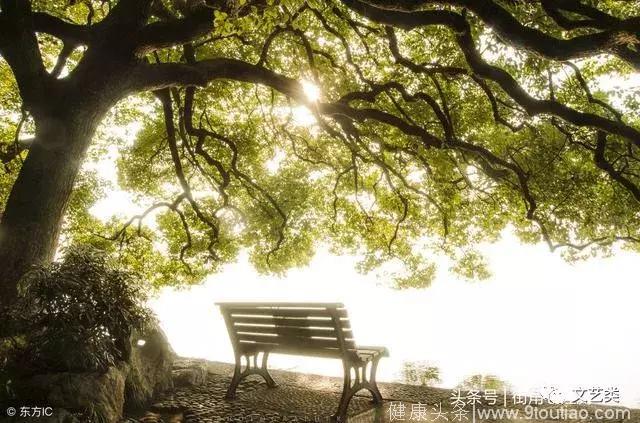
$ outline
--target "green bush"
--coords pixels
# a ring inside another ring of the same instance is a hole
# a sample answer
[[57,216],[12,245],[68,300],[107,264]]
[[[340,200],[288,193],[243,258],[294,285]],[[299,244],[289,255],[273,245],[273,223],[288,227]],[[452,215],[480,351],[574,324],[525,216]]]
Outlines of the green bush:
[[20,282],[18,300],[8,309],[8,323],[0,336],[5,339],[5,367],[21,374],[31,373],[68,371],[72,372],[103,371],[118,360],[126,360],[130,351],[130,337],[133,330],[142,331],[152,316],[144,304],[146,296],[138,279],[132,274],[120,269],[102,252],[89,247],[75,247],[67,249],[61,261],[37,268],[28,273]]
[[401,371],[401,379],[404,383],[413,385],[432,386],[441,382],[439,368],[422,361],[404,361]]
[[477,375],[472,375],[466,378],[459,384],[457,388],[465,390],[475,390],[484,391],[486,390],[511,391],[511,385],[494,375],[489,375],[475,374]]

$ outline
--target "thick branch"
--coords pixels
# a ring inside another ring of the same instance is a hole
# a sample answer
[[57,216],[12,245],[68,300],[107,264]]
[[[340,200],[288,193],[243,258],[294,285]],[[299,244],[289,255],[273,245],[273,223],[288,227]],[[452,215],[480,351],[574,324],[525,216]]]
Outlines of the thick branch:
[[2,11],[0,18],[0,53],[8,63],[15,77],[26,109],[32,111],[37,105],[41,96],[46,92],[45,87],[48,77],[41,55],[35,34],[31,11],[30,2],[26,1],[16,1],[2,0]]
[[134,69],[131,74],[130,90],[134,92],[159,89],[174,86],[205,86],[211,81],[218,79],[228,79],[243,82],[249,82],[268,86],[297,100],[306,102],[303,88],[298,82],[292,79],[278,74],[268,69],[239,60],[223,58],[204,60],[193,64],[173,63],[141,64]]
[[203,8],[196,11],[185,18],[153,23],[146,26],[139,33],[137,42],[139,53],[143,53],[153,50],[187,43],[205,35],[213,29],[213,9],[207,8]]
[[74,46],[85,45],[89,44],[93,33],[91,27],[83,25],[79,25],[64,21],[58,18],[45,13],[37,12],[33,14],[33,27],[36,32],[47,33],[61,40],[66,44]]

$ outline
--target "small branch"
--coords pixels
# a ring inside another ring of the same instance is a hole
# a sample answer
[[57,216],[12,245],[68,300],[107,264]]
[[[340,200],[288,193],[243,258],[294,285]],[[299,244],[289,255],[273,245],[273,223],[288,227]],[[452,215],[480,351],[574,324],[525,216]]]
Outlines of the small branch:
[[198,219],[208,226],[211,231],[213,244],[210,245],[209,251],[212,258],[217,260],[218,256],[212,247],[219,238],[219,229],[218,224],[204,214],[200,207],[193,197],[191,190],[183,169],[177,144],[175,124],[173,123],[174,115],[171,101],[171,95],[168,89],[154,92],[162,103],[169,148],[174,166],[175,172],[186,199],[187,199]]
[[65,43],[58,57],[55,65],[53,69],[50,74],[54,78],[58,78],[65,66],[68,59],[73,52],[75,47],[71,44]]
[[606,172],[610,177],[628,190],[639,203],[640,201],[640,187],[627,178],[610,163],[606,159],[605,155],[607,142],[607,135],[600,130],[597,135],[597,139],[596,148],[594,152],[594,161],[598,167]]
[[622,114],[610,105],[603,101],[598,99],[593,96],[586,81],[582,75],[579,68],[574,64],[570,62],[565,62],[565,64],[572,68],[575,72],[576,78],[586,95],[589,102],[596,104],[613,114],[618,121],[622,123]]

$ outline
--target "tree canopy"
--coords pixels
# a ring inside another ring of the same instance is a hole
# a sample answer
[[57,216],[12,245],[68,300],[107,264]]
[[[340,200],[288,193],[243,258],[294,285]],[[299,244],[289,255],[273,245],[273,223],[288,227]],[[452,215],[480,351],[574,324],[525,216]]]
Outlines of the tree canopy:
[[[141,271],[157,285],[195,282],[247,249],[258,270],[277,272],[308,263],[318,245],[329,244],[336,251],[362,254],[361,268],[369,271],[394,260],[405,264],[407,272],[396,276],[397,287],[426,286],[434,275],[433,254],[444,254],[455,260],[455,271],[468,278],[488,276],[478,244],[495,240],[510,227],[524,243],[544,242],[570,259],[610,253],[615,244],[638,251],[640,242],[640,83],[620,90],[615,83],[639,76],[640,66],[640,2],[633,0],[179,0],[2,0],[0,18],[0,183],[0,203],[5,205],[28,154],[33,135],[49,107],[65,109],[64,98],[51,105],[51,93],[79,91],[101,100],[109,112],[98,129],[85,162],[104,156],[110,147],[118,147],[118,185],[147,207],[144,213],[101,223],[88,210],[109,188],[88,165],[76,177],[63,228],[64,243],[87,242],[120,252],[124,264]],[[137,122],[141,128],[132,142],[120,136],[112,128]]]

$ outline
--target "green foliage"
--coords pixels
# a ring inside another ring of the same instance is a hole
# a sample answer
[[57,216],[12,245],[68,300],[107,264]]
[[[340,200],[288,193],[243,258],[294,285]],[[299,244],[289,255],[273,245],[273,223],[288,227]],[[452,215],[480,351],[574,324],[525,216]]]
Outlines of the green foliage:
[[509,391],[511,388],[508,383],[493,375],[484,375],[478,374],[467,377],[463,382],[458,385],[458,389],[484,391],[488,390],[505,391]]
[[3,322],[2,337],[12,347],[5,349],[6,365],[11,372],[28,373],[55,371],[83,372],[88,371],[102,371],[119,360],[126,359],[129,351],[130,336],[133,330],[142,330],[152,317],[144,305],[145,295],[140,282],[131,274],[122,270],[101,251],[87,247],[74,247],[66,250],[61,261],[32,270],[20,282],[18,299],[5,314],[7,322]]
[[408,361],[403,363],[401,371],[401,379],[404,383],[408,384],[426,386],[434,386],[441,382],[439,368],[422,361]]

